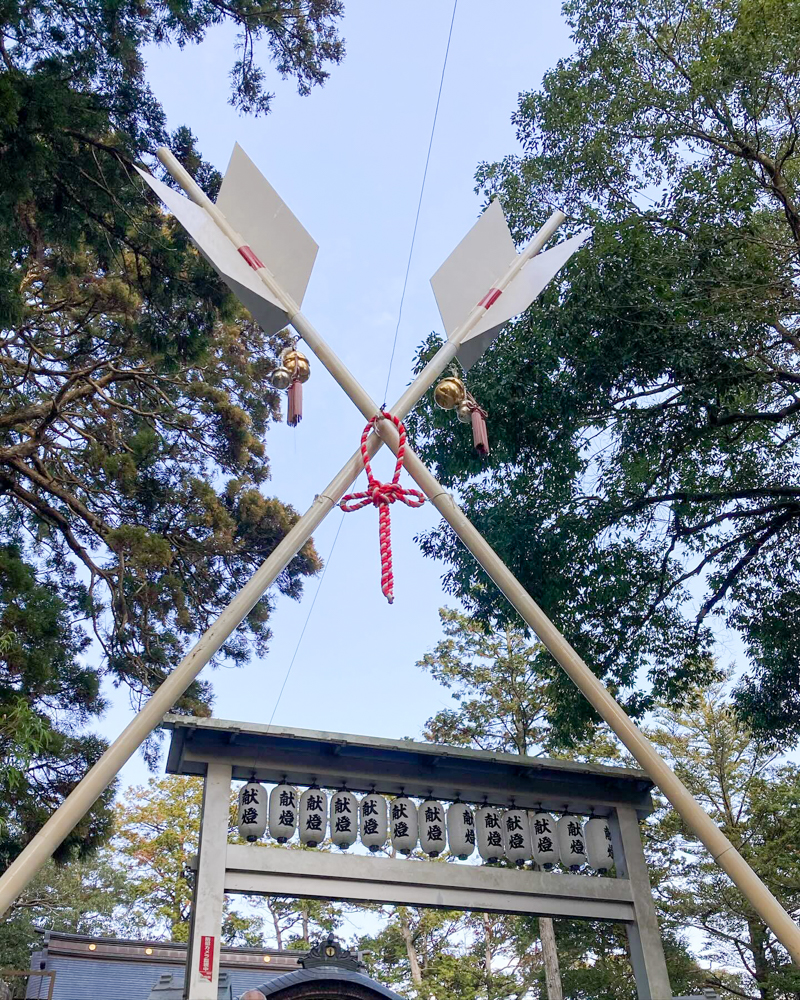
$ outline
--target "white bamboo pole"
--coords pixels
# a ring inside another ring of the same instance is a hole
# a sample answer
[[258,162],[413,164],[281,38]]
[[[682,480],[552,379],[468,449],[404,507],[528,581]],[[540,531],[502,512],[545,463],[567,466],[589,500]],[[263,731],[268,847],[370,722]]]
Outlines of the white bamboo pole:
[[[515,577],[411,449],[407,449],[404,466],[494,582],[548,649],[597,712],[604,719],[746,897],[795,960],[800,965],[800,929],[650,743]],[[335,356],[289,298],[282,293],[273,276],[265,268],[258,271],[267,286],[285,305],[291,322],[368,420],[377,412],[374,403]],[[205,207],[239,248],[244,242],[168,150],[158,150],[161,161],[195,201]],[[547,240],[565,217],[556,212],[496,287],[503,291],[522,266]],[[408,389],[393,411],[401,420],[420,396],[419,387],[429,388],[445,365],[425,379],[430,364]],[[461,342],[485,311],[476,305],[467,320],[435,357],[455,356]],[[377,424],[377,432],[396,452],[398,431],[387,420]]]
[[[585,696],[653,780],[761,916],[796,963],[800,965],[800,929],[641,732],[455,503],[408,446],[403,464],[468,549]],[[178,697],[204,666],[325,516],[324,504],[336,504],[352,480],[339,491],[342,479],[348,476],[357,454],[291,531],[210,629],[66,800],[0,880],[0,912],[4,911],[73,827]],[[324,350],[314,352],[329,369],[368,420],[379,410],[309,323],[307,329]],[[484,313],[477,308],[411,385],[428,387],[454,355],[459,343]],[[261,276],[279,300],[293,307],[292,321],[299,333],[303,332],[295,321],[300,311],[280,290],[266,268]],[[396,452],[399,440],[395,426],[387,420],[377,424],[378,433]],[[192,195],[197,186],[180,166],[173,175]],[[225,232],[235,241],[238,236],[201,191],[202,198],[224,222]],[[372,455],[379,445],[372,434],[368,447]],[[244,593],[251,595],[252,603],[242,611]],[[398,406],[391,411],[402,419],[406,414]],[[498,287],[505,288],[513,275],[509,273]],[[435,366],[439,370],[427,380],[425,376]],[[178,671],[186,683],[179,688]],[[277,567],[278,552],[285,561]],[[173,682],[166,697],[159,696]],[[296,544],[304,529],[309,532]],[[401,401],[412,395],[408,389]]]
[[[151,697],[0,878],[0,914],[4,913],[162,719],[309,538],[363,470],[363,460],[359,449],[277,546],[264,563]],[[381,411],[277,283],[266,267],[256,271],[291,316],[295,327],[368,420]],[[461,342],[484,314],[485,309],[476,307],[408,388],[391,411],[402,420],[453,359]],[[159,157],[191,197],[208,211],[238,248],[245,243],[169,151],[159,150]],[[563,213],[555,212],[495,287],[505,289],[525,261],[539,251],[563,221]],[[382,446],[381,436],[371,434],[367,446],[371,456]]]

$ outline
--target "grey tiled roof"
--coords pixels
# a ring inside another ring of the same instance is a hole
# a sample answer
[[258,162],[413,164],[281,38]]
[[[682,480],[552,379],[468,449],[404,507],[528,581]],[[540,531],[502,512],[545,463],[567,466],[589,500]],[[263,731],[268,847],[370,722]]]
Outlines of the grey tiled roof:
[[264,984],[250,988],[259,990],[267,997],[292,986],[311,981],[345,981],[360,985],[389,1000],[401,1000],[398,994],[362,973],[330,966],[325,968],[302,969],[272,978]]

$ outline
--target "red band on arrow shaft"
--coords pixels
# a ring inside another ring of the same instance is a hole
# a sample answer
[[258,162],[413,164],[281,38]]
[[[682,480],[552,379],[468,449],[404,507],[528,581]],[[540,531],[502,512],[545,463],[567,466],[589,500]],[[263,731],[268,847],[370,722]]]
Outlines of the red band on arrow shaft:
[[253,269],[257,270],[264,267],[264,265],[248,245],[244,245],[238,248],[238,252]]
[[487,309],[499,298],[502,293],[501,289],[491,288],[487,293],[480,301],[478,305]]

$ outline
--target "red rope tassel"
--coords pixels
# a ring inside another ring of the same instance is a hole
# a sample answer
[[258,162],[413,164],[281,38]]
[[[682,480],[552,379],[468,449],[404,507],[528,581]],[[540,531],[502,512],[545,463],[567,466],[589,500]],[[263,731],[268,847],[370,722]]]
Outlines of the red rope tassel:
[[[363,430],[361,440],[361,452],[368,481],[367,490],[342,497],[339,505],[344,512],[352,512],[370,504],[379,508],[379,533],[381,564],[381,589],[390,604],[394,601],[392,563],[390,505],[398,500],[413,508],[421,506],[425,501],[425,495],[417,490],[399,486],[399,479],[402,468],[406,441],[406,431],[401,421],[386,410],[379,416],[373,417]],[[380,483],[372,474],[367,445],[369,434],[378,420],[383,418],[391,420],[397,427],[399,438],[395,471],[391,483]]]
[[287,423],[289,426],[296,427],[302,419],[302,384],[298,379],[294,379],[291,384],[288,390],[288,400]]
[[479,406],[474,406],[471,411],[471,419],[473,435],[473,443],[476,450],[480,455],[485,456],[489,454],[489,448],[486,418],[485,412]]

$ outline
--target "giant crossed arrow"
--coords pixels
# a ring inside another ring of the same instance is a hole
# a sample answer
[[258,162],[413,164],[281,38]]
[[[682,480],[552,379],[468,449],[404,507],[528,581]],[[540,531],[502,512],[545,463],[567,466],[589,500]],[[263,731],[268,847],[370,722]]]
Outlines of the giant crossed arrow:
[[[237,144],[216,204],[212,203],[167,149],[158,150],[159,159],[190,197],[191,202],[141,170],[144,179],[185,227],[203,254],[266,331],[274,333],[289,322],[369,421],[382,412],[299,309],[316,255],[317,245]],[[401,421],[457,355],[466,369],[478,359],[506,321],[524,311],[586,238],[588,231],[538,254],[565,218],[556,211],[521,254],[517,254],[498,202],[493,202],[431,280],[449,339],[389,411]],[[515,577],[408,445],[403,465],[472,554],[611,729],[657,785],[786,948],[795,963],[800,964],[800,930],[763,883]],[[305,543],[363,470],[361,451],[354,454],[248,582],[0,878],[0,913],[4,913],[23,889]],[[379,418],[366,446],[371,457],[384,442],[397,452],[398,434],[393,422]]]

